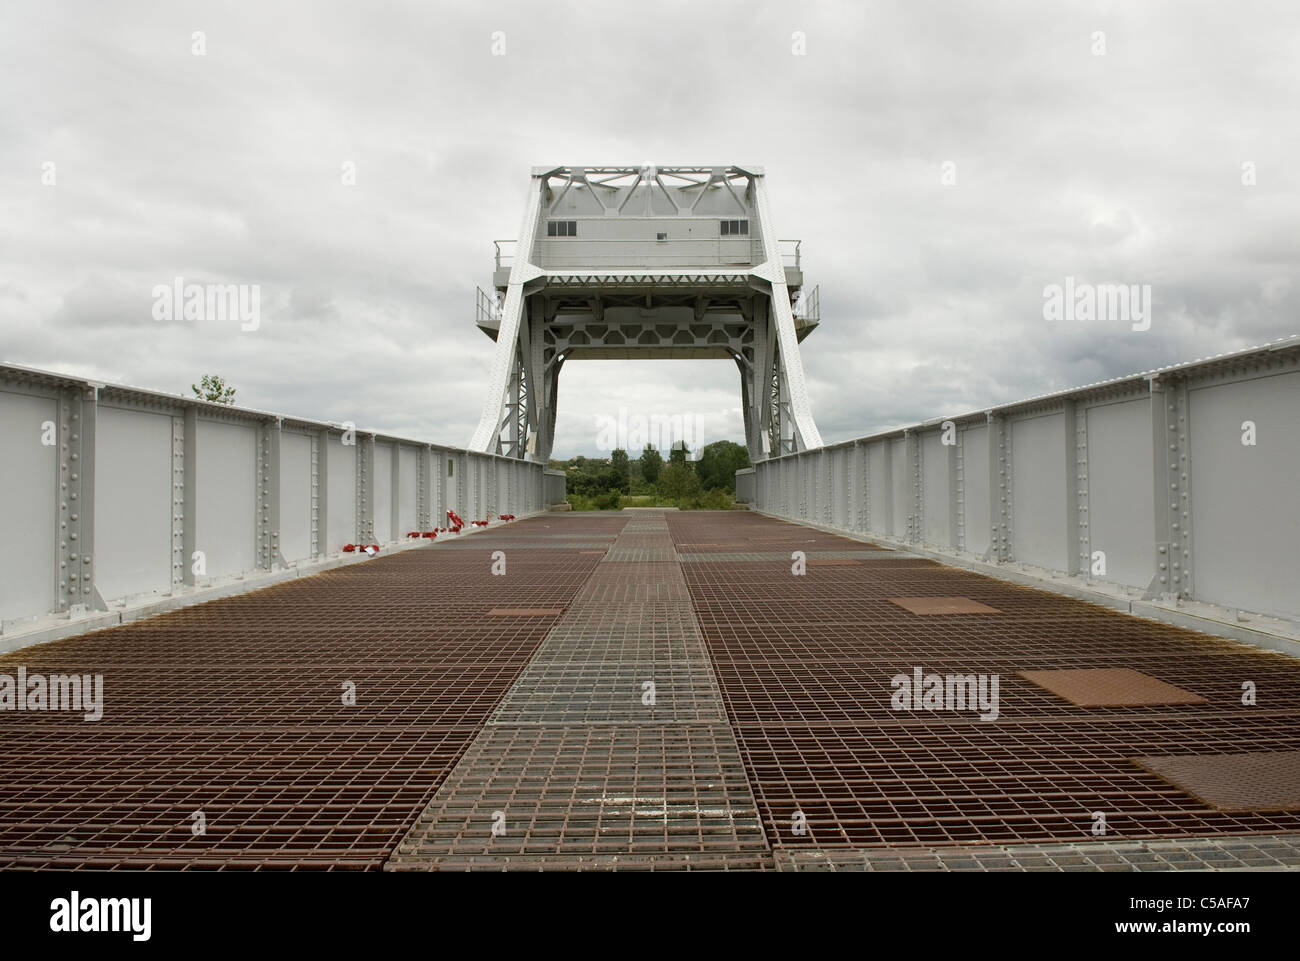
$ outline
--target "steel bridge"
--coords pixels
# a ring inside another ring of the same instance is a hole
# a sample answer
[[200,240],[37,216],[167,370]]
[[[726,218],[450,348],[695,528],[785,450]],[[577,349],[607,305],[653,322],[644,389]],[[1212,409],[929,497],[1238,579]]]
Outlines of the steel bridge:
[[[497,341],[484,417],[468,449],[14,366],[0,366],[6,549],[0,558],[0,815],[0,868],[801,870],[1296,868],[1300,860],[1300,338],[1229,354],[824,446],[807,403],[797,346],[819,319],[797,247],[784,251],[771,223],[761,167],[536,167],[519,243],[496,260],[495,295],[481,294],[478,324]],[[747,510],[562,513],[564,475],[548,470],[559,368],[568,357],[728,357],[738,364],[753,466],[736,477]]]

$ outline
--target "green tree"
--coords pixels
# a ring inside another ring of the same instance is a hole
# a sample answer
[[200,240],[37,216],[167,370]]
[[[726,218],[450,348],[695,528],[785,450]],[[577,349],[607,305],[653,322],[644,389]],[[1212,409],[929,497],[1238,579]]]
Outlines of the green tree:
[[731,441],[724,440],[715,442],[704,447],[698,460],[695,464],[695,469],[700,478],[703,487],[708,490],[720,489],[735,493],[735,472],[750,466],[747,447]]
[[661,497],[673,500],[682,500],[698,497],[702,491],[700,480],[694,469],[687,463],[673,460],[661,472],[657,486]]
[[236,392],[235,388],[227,386],[223,378],[217,375],[203,375],[199,385],[192,384],[191,388],[196,397],[205,401],[229,405],[233,404]]
[[627,451],[622,449],[615,449],[611,454],[611,466],[618,479],[619,489],[625,492],[630,491],[631,481],[630,463]]
[[659,451],[648,443],[639,458],[642,475],[647,483],[654,484],[658,481],[663,465],[663,460]]
[[673,464],[686,465],[688,460],[690,451],[683,439],[672,445],[670,452],[670,462]]

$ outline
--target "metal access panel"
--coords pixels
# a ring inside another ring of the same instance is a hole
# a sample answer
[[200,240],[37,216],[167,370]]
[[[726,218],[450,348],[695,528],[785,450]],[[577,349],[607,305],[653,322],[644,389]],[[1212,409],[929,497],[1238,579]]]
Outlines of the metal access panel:
[[1054,570],[1065,570],[1067,566],[1066,521],[1066,498],[1064,414],[1056,413],[1012,421],[1012,539],[1014,560]]
[[96,587],[105,599],[152,593],[168,593],[172,587],[173,510],[173,417],[169,414],[100,406],[97,413],[95,483],[95,537]]
[[887,442],[890,448],[892,497],[892,524],[891,533],[896,537],[906,536],[909,531],[909,518],[913,505],[912,467],[908,453],[908,446],[906,438],[899,438]]
[[308,559],[312,553],[311,533],[312,517],[312,438],[306,434],[283,431],[280,442],[280,551],[285,561]]
[[399,451],[399,470],[398,489],[399,495],[398,514],[399,530],[395,533],[400,537],[418,527],[418,490],[419,486],[418,467],[418,458],[424,454],[411,447],[401,447]]
[[961,447],[961,507],[964,524],[964,551],[980,555],[986,554],[991,545],[991,532],[989,474],[988,426],[981,426],[962,431],[959,436]]
[[931,432],[921,436],[923,500],[923,539],[925,543],[946,548],[951,544],[950,513],[949,447],[942,444],[942,432]]
[[257,427],[252,424],[235,424],[199,419],[196,451],[197,479],[196,549],[204,555],[207,577],[218,577],[256,569],[256,549]]
[[374,528],[375,539],[381,544],[391,542],[394,538],[392,527],[392,473],[393,445],[385,443],[376,443],[374,450],[374,471],[373,486]]
[[[1295,557],[1300,540],[1300,512],[1295,507],[1300,485],[1300,373],[1285,373],[1251,380],[1189,389],[1192,530],[1196,598],[1288,617],[1300,616],[1300,588],[1295,581]],[[1255,425],[1255,445],[1242,444],[1247,420]]]
[[1086,416],[1087,438],[1087,478],[1079,483],[1086,495],[1089,552],[1103,551],[1105,555],[1106,574],[1091,577],[1137,587],[1146,588],[1155,569],[1154,526],[1151,497],[1147,495],[1153,484],[1151,401],[1145,398],[1087,408],[1076,416]]
[[354,542],[357,537],[356,474],[357,446],[342,444],[343,436],[329,433],[322,442],[326,460],[327,488],[326,492],[327,510],[325,541],[321,548],[324,553],[339,552],[346,544]]
[[4,452],[4,468],[0,472],[0,503],[5,505],[4,534],[12,549],[0,552],[0,618],[15,618],[53,610],[57,605],[56,572],[57,533],[56,528],[57,446],[43,444],[44,425],[56,423],[58,415],[56,399],[4,391],[0,393],[0,447]]

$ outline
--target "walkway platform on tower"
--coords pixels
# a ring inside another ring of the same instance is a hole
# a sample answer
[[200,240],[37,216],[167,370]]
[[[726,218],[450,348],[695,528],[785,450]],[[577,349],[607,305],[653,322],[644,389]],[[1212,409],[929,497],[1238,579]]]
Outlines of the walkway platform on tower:
[[[0,656],[0,674],[103,674],[103,720],[64,711],[0,712],[0,868],[487,870],[1100,870],[1300,867],[1300,661],[746,511],[546,514],[94,633]],[[982,700],[953,700],[966,678]],[[505,552],[506,574],[493,574],[494,551]]]

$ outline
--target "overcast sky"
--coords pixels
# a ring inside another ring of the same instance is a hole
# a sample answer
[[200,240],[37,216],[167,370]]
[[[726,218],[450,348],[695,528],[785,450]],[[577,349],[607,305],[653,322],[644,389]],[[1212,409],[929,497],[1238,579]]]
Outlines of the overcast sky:
[[[6,0],[0,17],[0,360],[180,393],[207,371],[225,375],[246,405],[464,446],[481,412],[493,343],[474,327],[474,286],[491,286],[492,239],[516,236],[531,165],[655,162],[764,164],[778,234],[802,239],[806,280],[821,285],[822,325],[802,344],[813,414],[830,442],[1300,333],[1300,3],[1227,3],[679,3],[33,2]],[[738,375],[731,361],[574,361],[562,371],[555,457],[596,452],[598,417],[619,412],[703,416],[708,437],[742,440]],[[260,284],[261,327],[245,333],[236,322],[154,320],[152,289],[179,276],[192,283]],[[1151,284],[1154,306],[1149,331],[1122,321],[1045,321],[1043,289],[1070,276],[1082,283]],[[493,55],[493,32],[505,32],[505,56]],[[342,184],[343,163],[355,163],[356,185]],[[806,55],[792,53],[794,31],[804,32]],[[206,54],[194,55],[194,31],[203,31]]]

